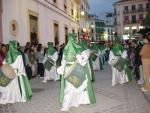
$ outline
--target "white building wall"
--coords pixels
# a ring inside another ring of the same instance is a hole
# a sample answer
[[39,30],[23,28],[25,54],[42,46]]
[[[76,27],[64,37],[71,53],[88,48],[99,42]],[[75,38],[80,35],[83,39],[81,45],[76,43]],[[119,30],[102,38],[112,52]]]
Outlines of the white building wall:
[[[29,10],[33,12],[38,14],[38,28],[39,35],[38,33],[39,42],[43,44],[44,45],[46,45],[48,41],[54,41],[54,20],[58,21],[59,27],[59,38],[60,44],[64,43],[65,41],[65,37],[64,28],[66,24],[68,27],[68,32],[72,32],[72,28],[75,28],[76,33],[77,32],[79,27],[77,22],[73,21],[73,19],[72,18],[56,8],[50,5],[43,0],[3,0],[3,13],[2,17],[3,29],[3,41],[4,43],[8,43],[11,40],[17,40],[21,45],[25,45],[26,42],[30,41],[30,35],[29,14]],[[19,29],[17,36],[13,37],[10,32],[9,27],[9,22],[13,19],[17,20]],[[63,11],[63,0],[58,0],[58,7],[62,9]],[[71,12],[71,8],[69,4],[71,3],[70,0],[68,0],[68,11],[69,15]],[[75,7],[78,7],[78,5],[74,3]],[[52,2],[51,0],[48,1]]]
[[[116,31],[121,38],[123,38],[124,30],[125,32],[124,28],[127,27],[131,28],[130,29],[129,32],[130,30],[130,34],[132,34],[132,27],[135,26],[138,28],[136,30],[138,31],[139,30],[139,26],[141,26],[141,23],[140,22],[138,23],[125,25],[124,22],[124,13],[123,15],[124,6],[128,6],[129,11],[133,10],[132,9],[132,5],[135,5],[135,9],[137,10],[139,6],[137,5],[142,4],[143,4],[143,8],[146,9],[146,3],[148,3],[148,0],[135,0],[137,1],[133,0],[134,1],[130,0],[132,1],[123,2],[119,3],[113,6],[116,8],[116,11],[117,25],[114,27],[118,30]],[[132,15],[136,15],[136,20],[139,20],[139,14],[143,14],[145,19],[147,13],[145,12],[141,12],[143,13],[136,12],[138,13],[132,13],[132,14],[130,13],[128,14],[130,23],[132,19]]]

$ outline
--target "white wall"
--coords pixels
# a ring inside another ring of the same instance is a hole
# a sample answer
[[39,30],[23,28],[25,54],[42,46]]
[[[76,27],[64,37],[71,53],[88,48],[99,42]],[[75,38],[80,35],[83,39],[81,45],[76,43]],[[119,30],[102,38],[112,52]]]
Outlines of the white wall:
[[[68,27],[68,31],[71,32],[73,27],[75,28],[75,30],[76,32],[78,28],[78,24],[75,22],[71,21],[71,18],[65,14],[54,7],[53,7],[47,3],[43,2],[41,5],[42,1],[44,0],[39,0],[41,3],[37,2],[38,0],[7,0],[3,0],[3,13],[2,17],[3,29],[3,41],[4,43],[8,43],[11,40],[17,40],[22,45],[26,45],[24,44],[28,41],[30,41],[29,16],[28,10],[32,11],[38,14],[38,19],[39,19],[38,23],[39,27],[39,42],[43,44],[44,45],[46,45],[48,41],[54,41],[54,20],[58,21],[59,27],[59,34],[60,44],[64,43],[65,40],[64,27],[66,24]],[[9,27],[9,22],[13,19],[17,20],[19,26],[19,30],[17,35],[18,36],[14,37],[10,34]],[[59,8],[63,8],[63,3],[61,0],[58,5]],[[70,11],[70,7],[68,5],[68,12]],[[57,10],[57,12],[56,12],[51,9]],[[62,15],[66,15],[67,16],[62,16]],[[44,6],[47,5],[48,7]],[[63,14],[58,14],[61,13]],[[58,12],[60,13],[57,13]]]

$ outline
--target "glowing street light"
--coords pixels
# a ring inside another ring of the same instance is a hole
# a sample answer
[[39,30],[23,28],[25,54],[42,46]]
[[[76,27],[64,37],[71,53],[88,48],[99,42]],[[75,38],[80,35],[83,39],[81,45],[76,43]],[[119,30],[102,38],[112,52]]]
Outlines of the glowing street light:
[[83,11],[81,11],[81,15],[84,16],[85,14],[85,12]]
[[94,28],[94,25],[91,25],[92,28]]

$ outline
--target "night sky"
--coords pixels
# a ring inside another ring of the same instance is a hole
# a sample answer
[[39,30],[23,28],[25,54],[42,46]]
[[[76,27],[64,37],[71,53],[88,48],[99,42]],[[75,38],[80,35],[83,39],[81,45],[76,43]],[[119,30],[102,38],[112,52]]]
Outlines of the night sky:
[[95,14],[101,17],[103,17],[105,13],[105,12],[109,12],[113,11],[113,3],[119,0],[88,0],[90,8],[90,12],[89,10],[90,14]]

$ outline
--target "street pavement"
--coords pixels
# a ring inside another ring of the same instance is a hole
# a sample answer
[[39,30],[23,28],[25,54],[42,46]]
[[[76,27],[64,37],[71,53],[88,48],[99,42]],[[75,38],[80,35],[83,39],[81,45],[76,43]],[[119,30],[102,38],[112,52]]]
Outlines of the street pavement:
[[[150,105],[146,98],[149,98],[150,94],[149,96],[144,96],[140,89],[140,87],[135,83],[137,82],[133,81],[129,83],[124,84],[113,87],[111,85],[111,69],[107,64],[104,69],[105,70],[99,71],[95,71],[95,76],[96,80],[93,84],[97,101],[96,104],[92,105],[82,105],[77,108],[72,108],[66,113],[150,113]],[[35,78],[31,80],[31,85],[33,93],[33,98],[29,102],[23,103],[10,104],[4,105],[0,105],[0,113],[63,113],[60,111],[61,107],[59,100],[60,82],[49,81],[46,85],[41,83],[42,79],[38,78]]]

